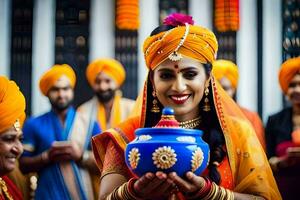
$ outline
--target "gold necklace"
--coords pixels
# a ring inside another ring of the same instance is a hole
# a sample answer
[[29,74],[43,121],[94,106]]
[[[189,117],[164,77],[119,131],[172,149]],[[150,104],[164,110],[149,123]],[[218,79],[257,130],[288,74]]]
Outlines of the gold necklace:
[[193,129],[197,127],[201,124],[201,116],[200,116],[196,118],[191,120],[180,122],[179,121],[179,125],[181,128],[192,129]]
[[0,194],[3,192],[6,199],[11,200],[13,200],[12,196],[9,194],[8,189],[4,180],[0,177]]

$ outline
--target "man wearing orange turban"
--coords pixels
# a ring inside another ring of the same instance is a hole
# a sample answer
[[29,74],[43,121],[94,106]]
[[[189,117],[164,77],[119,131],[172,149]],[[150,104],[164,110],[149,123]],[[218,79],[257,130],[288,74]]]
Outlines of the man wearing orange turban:
[[299,57],[291,58],[285,61],[281,66],[278,77],[280,86],[290,104],[285,108],[269,117],[266,126],[266,130],[265,134],[266,136],[267,154],[270,159],[270,163],[274,171],[275,176],[277,177],[278,185],[282,195],[283,199],[293,199],[300,194],[298,184],[299,186],[300,172],[299,174],[300,160],[299,142],[300,134],[300,55]]
[[24,152],[20,160],[20,167],[24,173],[33,172],[38,172],[38,183],[35,195],[36,199],[94,199],[92,188],[91,176],[89,174],[89,170],[94,170],[96,166],[91,151],[89,143],[92,136],[99,133],[100,129],[95,120],[91,127],[87,127],[85,123],[86,120],[84,116],[76,112],[72,105],[74,94],[74,88],[76,80],[76,75],[72,68],[68,64],[57,65],[52,67],[41,76],[40,83],[40,90],[50,101],[52,110],[40,116],[32,118],[26,121],[23,129],[24,135]]
[[115,126],[128,117],[134,105],[134,101],[130,99],[124,98],[121,96],[121,92],[119,90],[123,83],[126,75],[125,70],[121,63],[114,59],[108,58],[103,59],[97,59],[90,63],[87,68],[86,73],[87,79],[95,94],[95,97],[81,105],[78,110],[78,111],[86,114],[90,116],[90,120],[96,120],[100,125],[101,130],[105,130],[108,128]]
[[[227,93],[230,97],[236,100],[236,92],[238,84],[239,76],[238,67],[232,62],[228,60],[224,60],[220,59],[213,62],[213,67],[212,72],[213,74],[220,83],[223,88]],[[249,121],[252,125],[260,142],[264,149],[265,149],[265,142],[264,129],[262,121],[257,113],[240,106],[240,108]]]
[[[130,99],[124,98],[119,90],[125,80],[126,75],[125,70],[121,63],[114,59],[108,58],[102,59],[97,59],[91,62],[88,66],[86,70],[86,77],[89,83],[95,94],[93,98],[88,101],[84,103],[78,108],[78,112],[79,112],[86,116],[88,119],[87,123],[90,123],[94,121],[98,122],[102,131],[115,126],[128,117],[134,105],[134,101]],[[97,177],[93,177],[94,184],[93,186],[95,190],[99,191],[100,179],[100,173]]]
[[296,74],[300,74],[300,56],[295,58],[289,59],[283,63],[279,72],[279,81],[282,91],[286,94],[289,87],[289,84]]
[[23,124],[25,117],[25,99],[19,88],[14,81],[9,81],[5,76],[0,76],[0,187],[0,199],[9,199],[11,198],[19,200],[23,199],[21,192],[7,175],[11,172],[10,176],[21,178],[14,182],[20,186],[23,186],[24,182],[24,178],[17,168],[17,160],[23,151],[23,148],[20,141],[22,134],[21,128]]

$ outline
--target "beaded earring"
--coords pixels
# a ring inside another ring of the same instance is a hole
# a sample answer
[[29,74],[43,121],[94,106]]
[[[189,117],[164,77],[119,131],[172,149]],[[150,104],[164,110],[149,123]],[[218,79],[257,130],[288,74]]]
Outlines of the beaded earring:
[[209,89],[208,86],[209,88],[209,83],[210,79],[208,79],[205,85],[205,90],[204,92],[205,96],[203,108],[203,111],[208,112],[211,110],[209,101],[208,97],[209,93]]
[[157,99],[156,98],[156,94],[155,90],[153,90],[152,95],[154,98],[152,102],[153,106],[152,104],[151,112],[156,113],[160,112],[160,108],[159,108]]

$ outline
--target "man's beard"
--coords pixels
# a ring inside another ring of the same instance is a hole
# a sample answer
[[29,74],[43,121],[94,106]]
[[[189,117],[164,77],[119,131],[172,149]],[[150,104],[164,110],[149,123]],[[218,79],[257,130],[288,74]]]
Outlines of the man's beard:
[[59,103],[55,101],[51,101],[50,99],[50,102],[52,106],[52,108],[58,111],[59,112],[61,112],[69,108],[72,104],[72,100],[67,101],[64,103]]
[[109,89],[105,91],[98,91],[97,90],[96,95],[98,99],[101,103],[106,103],[113,99],[115,95],[115,92],[117,91],[110,89]]

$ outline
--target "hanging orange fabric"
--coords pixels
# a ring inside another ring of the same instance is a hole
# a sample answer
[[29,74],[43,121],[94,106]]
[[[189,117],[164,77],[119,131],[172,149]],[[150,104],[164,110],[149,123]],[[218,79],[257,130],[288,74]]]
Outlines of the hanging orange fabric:
[[98,121],[102,130],[106,130],[108,128],[107,125],[108,123],[109,127],[114,127],[121,122],[122,110],[120,106],[121,96],[122,95],[118,92],[117,92],[114,98],[113,104],[110,115],[110,119],[108,121],[106,118],[106,112],[103,104],[99,103],[98,106]]

